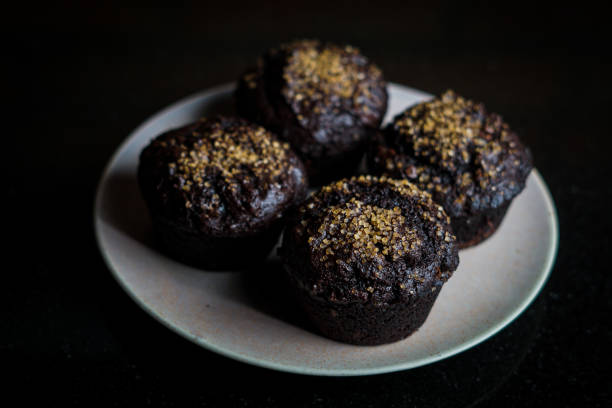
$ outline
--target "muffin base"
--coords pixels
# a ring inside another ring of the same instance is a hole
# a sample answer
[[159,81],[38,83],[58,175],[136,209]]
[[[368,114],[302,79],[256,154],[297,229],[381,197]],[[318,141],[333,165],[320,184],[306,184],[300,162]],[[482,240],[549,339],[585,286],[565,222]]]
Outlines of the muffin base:
[[324,336],[338,341],[358,345],[377,345],[399,341],[409,336],[419,329],[426,320],[441,289],[437,288],[434,292],[430,290],[425,293],[415,297],[411,303],[398,303],[386,305],[374,305],[367,303],[336,304],[311,295],[303,289],[296,289],[296,298],[310,320]]
[[510,201],[494,209],[490,209],[471,216],[457,217],[452,217],[451,220],[452,229],[457,238],[457,244],[460,249],[464,249],[476,245],[480,243],[492,235],[497,229],[501,223],[510,205]]
[[254,235],[238,237],[221,237],[205,235],[185,228],[162,217],[153,216],[153,229],[159,245],[167,254],[173,258],[189,265],[205,269],[224,270],[241,270],[246,269],[256,263],[264,261],[278,241],[283,225],[279,220],[263,231]]

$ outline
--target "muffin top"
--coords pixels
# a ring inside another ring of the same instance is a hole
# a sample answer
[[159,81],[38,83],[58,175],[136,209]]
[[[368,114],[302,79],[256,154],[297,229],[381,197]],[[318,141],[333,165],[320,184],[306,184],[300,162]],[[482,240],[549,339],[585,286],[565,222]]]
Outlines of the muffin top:
[[381,71],[354,47],[337,45],[311,40],[301,40],[285,44],[270,50],[258,61],[257,67],[242,78],[243,87],[260,93],[260,110],[263,114],[263,121],[289,140],[296,149],[303,153],[309,153],[313,145],[322,144],[332,149],[334,144],[349,145],[361,142],[366,136],[361,127],[377,128],[381,122],[387,107],[386,85]]
[[285,233],[281,253],[293,279],[312,294],[335,302],[371,302],[377,304],[407,301],[422,291],[436,290],[447,280],[459,264],[455,239],[450,230],[449,219],[442,207],[434,203],[429,194],[418,189],[406,180],[394,180],[384,177],[360,176],[339,181],[326,186],[303,203],[291,218]]
[[342,47],[332,44],[322,44],[318,41],[306,40],[282,45],[279,51],[273,51],[272,56],[281,55],[285,63],[282,74],[283,82],[281,93],[294,112],[299,123],[306,128],[321,128],[329,121],[329,117],[341,114],[357,117],[363,125],[376,127],[384,113],[382,101],[383,96],[381,90],[385,85],[381,70],[370,62],[355,48],[351,46]]
[[188,228],[193,228],[212,235],[229,236],[254,233],[282,215],[284,211],[305,195],[306,181],[303,165],[287,144],[280,141],[271,133],[242,119],[218,116],[210,119],[202,118],[197,122],[165,133],[154,139],[141,153],[139,167],[139,181],[143,195],[152,211]]
[[450,216],[461,216],[485,208],[496,208],[521,192],[532,166],[530,154],[500,115],[487,112],[483,104],[466,99],[449,90],[433,100],[412,106],[397,116],[377,138],[371,153],[370,163],[377,172],[394,177],[408,179],[433,195],[435,201],[442,204]]

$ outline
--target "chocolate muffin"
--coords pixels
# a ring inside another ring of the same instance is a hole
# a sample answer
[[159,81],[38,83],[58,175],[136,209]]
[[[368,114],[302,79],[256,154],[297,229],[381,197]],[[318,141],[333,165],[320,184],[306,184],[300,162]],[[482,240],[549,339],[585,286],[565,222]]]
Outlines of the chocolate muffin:
[[370,171],[376,174],[406,179],[432,194],[434,201],[442,205],[451,218],[452,228],[461,249],[477,244],[493,234],[501,222],[512,200],[523,190],[527,178],[532,168],[531,154],[500,115],[488,112],[482,103],[476,103],[457,95],[451,90],[432,100],[412,106],[399,115],[375,137],[368,156]]
[[291,285],[296,291],[296,297],[308,316],[323,334],[333,339],[353,344],[372,345],[397,341],[410,335],[424,323],[443,285],[456,269],[459,261],[455,238],[451,231],[448,217],[440,206],[433,202],[430,195],[407,181],[367,176],[360,176],[339,181],[326,186],[306,200],[290,217],[283,236],[283,244],[279,251]]
[[237,110],[239,115],[261,124],[287,140],[302,159],[307,169],[310,181],[314,185],[352,174],[362,159],[367,141],[372,133],[379,127],[387,108],[387,98],[386,84],[380,70],[352,46],[342,46],[310,40],[289,43],[268,51],[260,58],[256,67],[245,74],[239,81],[236,93]]
[[282,219],[285,212],[305,197],[307,182],[303,165],[287,143],[279,141],[271,132],[242,119],[218,116],[210,119],[202,119],[195,123],[169,131],[155,138],[141,153],[138,174],[139,186],[150,211],[156,236],[164,249],[172,256],[184,262],[206,268],[239,268],[265,258],[277,241],[283,226]]

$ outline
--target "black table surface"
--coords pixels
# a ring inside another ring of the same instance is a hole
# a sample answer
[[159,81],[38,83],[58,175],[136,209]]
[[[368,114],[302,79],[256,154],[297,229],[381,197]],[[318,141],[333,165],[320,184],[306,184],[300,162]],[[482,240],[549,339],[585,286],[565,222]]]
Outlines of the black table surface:
[[[612,382],[606,362],[612,345],[610,251],[610,112],[612,95],[609,47],[605,40],[607,20],[602,10],[528,5],[524,8],[435,1],[426,4],[338,2],[329,5],[317,1],[297,6],[286,2],[197,3],[179,8],[130,6],[122,3],[86,7],[75,2],[40,6],[25,4],[5,13],[3,23],[6,118],[3,161],[4,230],[9,239],[2,256],[5,260],[0,355],[4,372],[11,376],[2,393],[64,405],[265,406],[365,407],[434,406],[610,406]],[[142,311],[114,281],[97,249],[92,228],[93,199],[101,171],[121,141],[148,116],[184,96],[215,85],[232,81],[266,48],[288,39],[312,37],[357,45],[384,70],[386,79],[436,94],[450,87],[502,114],[534,152],[535,163],[553,194],[560,222],[560,247],[551,277],[535,301],[518,319],[487,341],[454,357],[420,368],[382,375],[346,378],[310,377],[277,372],[236,362],[207,351],[173,333]]]

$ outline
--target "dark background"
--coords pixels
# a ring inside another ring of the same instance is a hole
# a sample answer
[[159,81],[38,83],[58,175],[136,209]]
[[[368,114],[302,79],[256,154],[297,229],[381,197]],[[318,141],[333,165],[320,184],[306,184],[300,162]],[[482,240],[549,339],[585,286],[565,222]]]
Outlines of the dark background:
[[[120,3],[94,6],[73,2],[40,5],[28,3],[3,11],[2,24],[5,133],[2,142],[2,157],[5,265],[1,314],[0,361],[10,379],[3,394],[65,405],[262,406],[370,407],[429,406],[610,406],[612,382],[606,362],[611,344],[610,203],[611,71],[607,13],[582,1],[579,7],[524,5],[490,7],[476,2],[395,2],[273,3],[227,1],[172,8],[148,4],[147,8]],[[133,128],[157,110],[191,93],[235,79],[265,48],[296,37],[315,37],[358,46],[383,69],[387,79],[436,94],[450,87],[502,113],[533,151],[536,165],[550,188],[558,209],[561,237],[557,261],[546,287],[526,312],[505,330],[473,349],[433,365],[398,373],[356,378],[314,378],[280,373],[241,364],[211,353],[177,336],[145,314],[115,283],[97,251],[92,229],[92,206],[97,181],[110,155]]]

